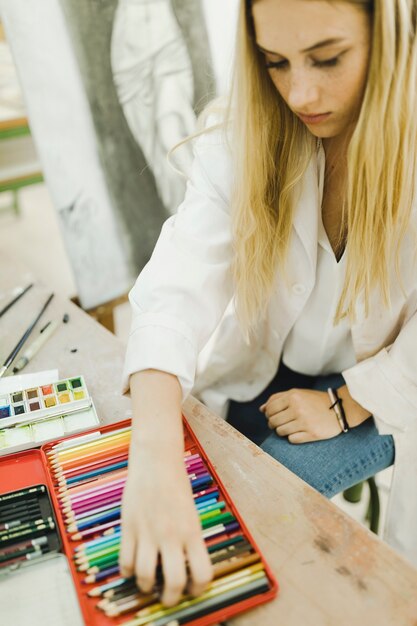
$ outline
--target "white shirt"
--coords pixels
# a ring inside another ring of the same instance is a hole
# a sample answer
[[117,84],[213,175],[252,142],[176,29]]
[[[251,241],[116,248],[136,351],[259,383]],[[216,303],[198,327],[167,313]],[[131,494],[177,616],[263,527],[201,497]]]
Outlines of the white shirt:
[[[123,384],[127,389],[131,373],[150,368],[169,372],[177,376],[185,396],[191,391],[217,413],[225,415],[228,399],[243,401],[255,398],[274,377],[286,341],[292,329],[302,315],[316,284],[318,255],[320,251],[317,214],[321,205],[318,165],[323,168],[325,156],[320,146],[299,184],[298,202],[294,208],[293,231],[288,252],[286,277],[278,271],[266,314],[254,330],[251,343],[246,342],[239,327],[233,307],[233,283],[229,266],[233,257],[233,242],[230,213],[233,174],[230,155],[222,132],[204,134],[195,144],[195,159],[185,199],[177,213],[166,221],[151,259],[142,272],[130,294],[133,312],[132,327],[127,350]],[[356,303],[356,317],[350,329],[357,364],[342,372],[351,396],[372,414],[380,434],[393,434],[395,441],[396,456],[384,537],[417,566],[417,266],[412,228],[417,226],[417,202],[413,207],[411,226],[401,248],[402,285],[398,283],[393,267],[391,285],[391,307],[385,307],[378,291],[372,294],[367,315],[361,296]]]
[[341,372],[353,366],[357,362],[354,350],[350,326],[345,317],[335,326],[333,321],[344,282],[346,267],[346,249],[338,263],[323,225],[320,211],[318,211],[318,242],[316,276],[314,288],[300,316],[296,321],[286,340],[283,349],[283,361],[285,365],[294,371],[309,375],[323,375]]

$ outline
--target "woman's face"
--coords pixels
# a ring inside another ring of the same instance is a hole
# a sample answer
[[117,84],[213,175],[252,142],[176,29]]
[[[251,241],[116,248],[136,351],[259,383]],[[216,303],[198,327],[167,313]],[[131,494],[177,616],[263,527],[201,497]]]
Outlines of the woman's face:
[[345,1],[331,2],[327,0],[254,0],[252,9],[256,35],[256,42],[265,58],[265,62],[274,85],[291,110],[301,119],[315,136],[323,138],[341,136],[352,129],[358,118],[365,87],[370,50],[371,32],[370,16],[360,7]]

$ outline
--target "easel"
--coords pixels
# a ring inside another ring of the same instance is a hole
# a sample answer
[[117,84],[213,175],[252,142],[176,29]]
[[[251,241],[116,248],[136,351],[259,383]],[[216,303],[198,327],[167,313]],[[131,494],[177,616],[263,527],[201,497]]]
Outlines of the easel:
[[[38,160],[34,151],[33,145],[30,141],[30,130],[27,118],[21,114],[19,107],[14,114],[8,105],[5,111],[0,111],[0,193],[5,192],[12,192],[12,201],[11,205],[4,208],[10,208],[17,214],[19,214],[19,207],[18,192],[22,187],[38,183],[43,181],[43,177]],[[16,147],[21,149],[22,154],[17,154],[14,162],[10,156],[10,150],[11,142],[16,142]],[[0,43],[5,41],[4,31],[0,21]],[[2,155],[3,150],[7,151],[7,161],[2,159]]]

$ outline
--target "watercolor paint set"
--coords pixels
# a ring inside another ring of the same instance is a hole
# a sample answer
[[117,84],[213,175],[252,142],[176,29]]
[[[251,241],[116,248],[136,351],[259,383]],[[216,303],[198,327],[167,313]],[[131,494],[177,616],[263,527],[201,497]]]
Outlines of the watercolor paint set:
[[[61,552],[65,555],[84,622],[88,626],[108,626],[122,624],[126,626],[163,626],[185,624],[192,626],[209,626],[271,599],[278,592],[278,584],[206,455],[184,418],[185,442],[184,464],[191,484],[195,506],[201,523],[202,533],[213,567],[214,578],[204,593],[196,598],[185,594],[176,606],[169,609],[159,603],[159,594],[163,581],[161,568],[158,564],[156,585],[151,594],[144,594],[138,590],[133,578],[123,579],[119,572],[118,560],[121,534],[120,521],[121,499],[126,478],[130,435],[130,421],[100,427],[80,435],[72,435],[49,442],[39,449],[12,455],[0,460],[0,474],[4,474],[1,463],[28,458],[27,462],[35,466],[26,475],[28,484],[13,486],[20,488],[42,483],[48,486],[57,525],[60,532],[62,545]],[[24,473],[24,463],[19,472]],[[0,479],[0,491],[4,490]]]
[[75,432],[88,429],[100,423],[92,399],[89,394],[83,376],[75,376],[70,378],[37,386],[17,389],[7,393],[0,392],[0,455],[38,445],[50,439],[54,439]]

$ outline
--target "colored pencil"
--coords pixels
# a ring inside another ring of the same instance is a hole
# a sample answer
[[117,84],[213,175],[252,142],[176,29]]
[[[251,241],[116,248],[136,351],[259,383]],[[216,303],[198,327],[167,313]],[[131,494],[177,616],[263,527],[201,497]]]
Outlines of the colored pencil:
[[120,549],[120,537],[118,537],[116,541],[105,544],[96,545],[96,549],[91,549],[87,552],[83,551],[79,551],[75,553],[74,559],[77,564],[81,565],[85,563],[90,563],[90,560],[94,558],[98,558],[107,554],[111,551]]
[[0,521],[1,523],[9,521],[13,518],[13,520],[18,519],[22,516],[38,514],[40,511],[39,505],[32,505],[29,507],[20,507],[13,510],[8,510],[0,515]]
[[31,487],[23,489],[0,496],[0,507],[4,502],[9,502],[16,501],[21,498],[31,494],[42,494],[46,493],[46,487],[42,485],[41,486]]
[[92,512],[68,524],[68,528],[71,528],[75,527],[75,530],[71,530],[70,532],[75,532],[78,530],[83,530],[84,528],[88,528],[96,524],[103,523],[112,519],[116,519],[118,514],[120,518],[121,506],[115,506],[111,504],[110,506],[102,509],[97,512]]
[[[107,488],[116,484],[120,485],[126,481],[128,471],[123,469],[111,474],[106,478],[102,478],[98,480],[93,480],[93,486],[90,486],[87,482],[87,487],[82,485],[62,490],[60,497],[61,501],[70,502],[78,501],[81,499],[88,499],[89,495],[106,491]],[[191,477],[190,480],[193,490],[198,488],[203,485],[210,484],[213,480],[211,474],[205,474],[196,478]]]
[[210,498],[200,502],[196,502],[195,500],[195,505],[196,509],[200,511],[201,510],[219,501],[215,498]]
[[130,578],[120,578],[114,581],[110,582],[88,591],[88,596],[98,596],[110,590],[112,590],[122,586],[126,584],[130,581],[135,584],[134,576]]
[[29,523],[37,524],[44,523],[44,520],[41,518],[37,518],[37,515],[33,514],[32,515],[20,516],[17,520],[14,518],[7,522],[0,524],[0,533],[8,530],[12,528],[21,527]]
[[218,509],[222,509],[226,506],[225,502],[221,501],[219,501],[213,500],[215,501],[211,504],[202,503],[202,505],[198,506],[196,506],[197,512],[198,510],[199,515],[203,515]]
[[4,536],[0,536],[0,542],[1,544],[9,542],[15,539],[19,539],[43,530],[47,529],[51,530],[55,528],[54,522],[50,522],[45,524],[37,526],[36,528],[19,529],[19,531],[14,532]]
[[247,541],[242,534],[236,534],[235,536],[225,539],[215,540],[208,546],[206,545],[209,554],[218,550],[225,548],[229,546],[235,545],[243,541]]
[[59,488],[59,499],[72,499],[79,494],[86,494],[90,490],[100,489],[105,485],[112,484],[123,478],[126,479],[127,475],[127,470],[123,469],[102,477],[93,478],[84,484],[77,486],[71,486],[67,488]]
[[[28,528],[32,528],[36,529],[36,527],[40,525],[47,524],[53,521],[53,517],[50,517],[46,518],[41,518],[33,520],[19,524],[19,530],[25,530]],[[3,530],[0,530],[0,541],[2,536],[7,535],[9,534],[7,529]]]
[[101,544],[105,544],[114,540],[121,535],[121,531],[115,531],[112,535],[101,537],[97,539],[86,542],[75,547],[75,551],[78,552],[83,551],[87,552],[92,549]]
[[242,554],[243,552],[252,550],[251,544],[247,541],[243,541],[214,551],[209,553],[210,554],[212,565],[223,560],[223,557],[230,557],[238,554]]
[[193,494],[194,501],[198,501],[210,495],[213,497],[213,494],[217,495],[219,494],[218,487],[214,486],[213,487],[206,489],[200,491]]
[[155,621],[146,621],[147,626],[179,626],[198,619],[219,610],[268,590],[269,586],[266,577],[261,577],[257,579],[222,594],[216,597],[207,599],[201,602],[183,609],[179,612],[165,617],[161,617]]
[[151,606],[158,601],[158,597],[157,592],[152,594],[142,595],[135,594],[134,588],[126,588],[122,589],[121,593],[110,598],[105,597],[97,604],[97,608],[101,609],[109,617],[116,617],[122,615],[127,612],[137,611]]
[[74,515],[66,519],[73,519],[75,523],[83,522],[102,515],[112,511],[121,511],[121,503],[120,501],[116,503],[111,502],[102,506],[96,507],[79,514]]
[[113,462],[98,462],[91,465],[91,470],[82,472],[70,473],[61,477],[57,477],[57,481],[59,485],[67,484],[66,486],[92,478],[99,475],[103,475],[110,472],[127,467],[128,461],[128,455],[121,455],[114,458]]
[[84,462],[96,461],[100,459],[107,459],[112,454],[114,455],[124,453],[125,455],[129,448],[129,441],[118,440],[117,445],[112,446],[110,449],[103,444],[94,448],[84,450],[82,453],[77,456],[73,455],[67,456],[63,459],[56,459],[51,462],[51,466],[54,472],[58,468],[63,472],[73,468],[76,468]]
[[[103,610],[109,615],[116,616],[149,604],[154,603],[157,598],[155,594],[145,596],[145,603],[142,595],[136,587],[133,579],[119,579],[108,584],[90,591],[89,595],[94,596],[110,593],[110,598],[97,606]],[[257,553],[249,555],[247,552],[242,554],[242,558],[238,555],[230,558],[230,554],[222,557],[222,561],[214,569],[214,574],[216,578],[220,577],[224,578],[226,574],[245,568],[261,560]],[[113,546],[112,553],[108,552],[104,558],[95,558],[88,561],[90,568],[87,570],[90,575],[101,573],[110,567],[111,565],[116,566],[117,562],[117,551]],[[243,541],[242,550],[252,549],[248,541]],[[87,565],[79,569],[84,572]],[[90,566],[96,564],[95,568]],[[91,581],[90,576],[87,580]],[[155,610],[154,606],[151,610]]]
[[[69,458],[65,460],[61,461],[55,461],[52,467],[54,468],[59,467],[62,469],[68,469],[73,468],[78,466],[81,461],[85,462],[86,461],[91,460],[106,459],[109,453],[107,449],[101,448],[93,451],[87,451],[81,456],[77,459],[73,458]],[[115,454],[127,451],[129,447],[127,443],[121,444],[112,448],[112,452]]]
[[254,579],[250,582],[226,592],[219,597],[211,598],[172,614],[168,617],[162,617],[155,621],[147,622],[147,626],[179,626],[188,622],[193,621],[212,612],[226,607],[232,604],[268,590],[269,586],[266,576],[261,576],[258,579]]
[[74,476],[92,471],[100,467],[105,467],[126,459],[129,455],[125,452],[120,453],[112,455],[111,453],[105,460],[94,460],[86,462],[88,463],[83,463],[72,469],[65,470],[58,466],[54,471],[54,475],[58,478],[64,479],[69,478]]
[[168,608],[163,606],[161,603],[157,603],[149,608],[143,609],[137,612],[134,620],[125,623],[124,626],[132,625],[139,626],[153,620],[170,615],[172,615],[184,608],[198,604],[206,599],[211,598],[252,581],[261,578],[265,576],[261,564],[244,569],[238,572],[212,582],[208,587],[206,591],[197,598],[191,598],[189,596],[179,602],[176,606]]
[[236,521],[236,518],[231,513],[227,512],[226,513],[222,513],[209,518],[202,521],[202,529],[208,529],[214,526],[221,524],[223,525],[232,523]]
[[84,449],[85,445],[99,441],[111,441],[116,438],[125,433],[131,433],[131,426],[106,433],[95,432],[84,435],[74,436],[67,440],[55,444],[47,454],[49,458],[61,457],[65,452],[70,451],[76,452],[81,449]]
[[[196,598],[184,595],[173,613],[168,613],[159,600],[163,587],[163,570],[160,558],[155,572],[156,582],[152,593],[144,594],[138,589],[134,577],[126,579],[120,576],[119,564],[121,541],[121,504],[128,473],[127,469],[131,430],[127,428],[90,438],[75,437],[64,446],[56,445],[47,454],[58,494],[61,512],[70,540],[80,542],[73,550],[73,563],[83,583],[94,585],[87,595],[98,598],[98,608],[107,615],[115,617],[135,612],[134,624],[167,623],[180,619],[182,623],[194,619],[193,615],[207,614],[217,609],[259,592],[259,589],[270,589],[259,555],[241,531],[239,523],[224,500],[205,460],[201,454],[192,450],[183,452],[184,465],[190,484],[205,543],[212,563],[214,579],[204,594]],[[187,572],[190,577],[189,566],[187,562]]]
[[107,531],[113,528],[120,528],[120,520],[113,520],[111,521],[97,526],[92,528],[89,528],[81,532],[74,533],[71,537],[71,541],[77,541],[81,540],[85,537],[96,534],[102,531]]
[[35,560],[41,557],[46,553],[50,551],[45,549],[44,549],[40,549],[24,555],[20,555],[3,562],[0,561],[1,564],[0,567],[7,567],[16,565],[19,563],[23,563],[24,561],[28,561]]
[[76,495],[62,498],[61,503],[62,508],[70,506],[73,507],[80,504],[84,504],[89,502],[95,498],[100,498],[104,496],[123,491],[125,484],[125,477],[122,480],[114,481],[114,483],[102,486],[102,485],[95,489],[77,493]]
[[215,537],[217,535],[225,533],[229,533],[232,531],[239,529],[239,522],[233,522],[225,524],[219,524],[213,527],[203,530],[203,539]]
[[[92,559],[99,558],[106,555],[110,552],[118,551],[120,544],[121,536],[119,532],[112,537],[97,540],[86,547],[80,546],[76,552],[74,557],[77,563],[90,563]],[[243,538],[239,541],[227,542],[220,542],[218,547],[213,547],[209,553],[212,563],[220,561],[245,551],[251,550],[251,544]]]
[[33,547],[45,545],[48,541],[46,536],[41,537],[16,543],[10,546],[2,546],[0,549],[0,556],[4,556],[16,550],[22,550]]
[[71,448],[67,448],[60,451],[52,451],[49,456],[49,460],[52,467],[59,463],[60,465],[64,465],[69,461],[78,461],[84,457],[84,456],[93,455],[99,451],[104,450],[111,451],[118,447],[124,446],[128,446],[131,436],[131,432],[123,432],[104,438],[96,439]]
[[115,567],[111,567],[98,573],[99,574],[93,574],[86,577],[83,582],[88,583],[93,583],[98,582],[107,578],[115,574],[119,573],[119,568],[120,567],[116,566]]
[[22,550],[14,550],[4,555],[0,555],[0,563],[5,563],[13,559],[18,558],[34,553],[43,553],[41,546],[32,546]]
[[77,503],[71,506],[65,507],[63,509],[63,513],[66,519],[76,519],[78,515],[85,513],[89,511],[95,507],[103,506],[106,504],[121,504],[121,496],[122,490],[118,490],[108,495],[104,494],[100,496],[97,496],[89,501],[85,502]]
[[6,513],[7,514],[16,511],[38,507],[39,509],[39,502],[38,498],[30,496],[30,497],[22,499],[12,500],[8,502],[0,503],[0,516]]
[[125,486],[125,478],[123,478],[108,484],[109,485],[100,486],[92,490],[86,490],[77,494],[62,499],[61,505],[63,510],[67,510],[68,508],[75,509],[79,506],[82,506],[89,503],[94,500],[113,496],[115,493],[120,495],[123,491]]

